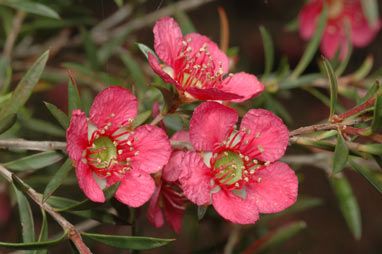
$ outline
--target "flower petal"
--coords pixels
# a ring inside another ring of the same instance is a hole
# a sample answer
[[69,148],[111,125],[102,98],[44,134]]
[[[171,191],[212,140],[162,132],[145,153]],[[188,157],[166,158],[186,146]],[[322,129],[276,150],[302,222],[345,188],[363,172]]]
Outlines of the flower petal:
[[159,205],[159,200],[162,183],[160,183],[156,188],[154,192],[150,201],[147,213],[147,217],[151,224],[152,224],[156,227],[160,227],[163,226],[164,222],[163,214]]
[[87,119],[85,113],[80,110],[76,109],[77,110],[73,110],[71,119],[69,127],[66,132],[67,142],[66,150],[68,154],[71,159],[76,161],[80,160],[83,152],[88,145],[88,126]]
[[163,208],[166,220],[169,225],[175,232],[179,234],[181,230],[182,222],[182,220],[184,216],[185,210],[174,207],[167,199],[163,199]]
[[242,72],[235,74],[231,77],[224,79],[222,88],[220,89],[223,91],[235,94],[242,96],[242,98],[238,99],[233,99],[230,101],[237,103],[242,102],[260,94],[264,89],[263,84],[253,75]]
[[135,117],[137,113],[137,109],[138,105],[136,97],[127,89],[123,88],[119,86],[111,86],[101,91],[95,98],[92,106],[90,110],[90,121],[92,122],[100,129],[104,128],[109,122],[113,125],[108,129],[113,128],[118,128],[118,125],[126,125]]
[[170,139],[170,140],[181,141],[190,142],[189,133],[188,131],[177,131],[177,132],[173,134],[173,135]]
[[220,104],[215,102],[205,102],[200,105],[195,109],[192,117],[190,121],[190,140],[195,149],[201,151],[213,151],[214,145],[222,142],[226,136],[232,129],[238,120],[238,116],[237,112],[233,109]]
[[259,180],[247,186],[247,198],[255,201],[260,213],[273,213],[282,211],[293,204],[297,200],[298,184],[298,180],[293,170],[286,164],[279,162],[275,162],[257,172],[254,176],[261,180]]
[[244,199],[233,194],[227,191],[222,190],[218,192],[213,194],[212,195],[212,204],[217,212],[225,219],[234,223],[243,224],[251,224],[255,223],[258,219],[259,215],[257,207],[253,201],[248,199]]
[[220,89],[216,88],[204,88],[194,87],[190,87],[185,90],[195,98],[199,100],[215,100],[230,101],[239,100],[243,97],[240,95],[224,91]]
[[362,19],[356,16],[351,18],[352,36],[352,41],[355,46],[360,47],[364,47],[368,45],[376,36],[378,32],[381,28],[381,19],[378,19],[375,26],[371,27],[365,17],[366,16],[362,16]]
[[241,128],[245,128],[251,132],[247,136],[249,143],[241,149],[243,154],[245,154],[250,157],[254,157],[263,161],[270,161],[272,162],[282,157],[285,152],[289,139],[289,133],[287,128],[284,124],[281,119],[269,111],[261,109],[253,109],[248,111],[241,121]]
[[95,179],[93,174],[92,171],[88,165],[84,163],[80,160],[77,164],[76,171],[76,175],[78,180],[79,186],[88,198],[94,202],[101,202],[99,203],[105,202],[105,198],[104,194],[102,190]]
[[[191,60],[194,56],[194,55],[198,53],[200,49],[202,49],[203,45],[206,44],[207,50],[212,58],[214,65],[213,73],[219,71],[219,68],[223,69],[223,74],[227,73],[229,69],[229,60],[225,53],[219,49],[216,43],[212,42],[209,38],[203,35],[196,33],[191,33],[186,35],[184,39],[188,42],[188,46],[193,50],[190,53]],[[203,62],[202,57],[199,57],[195,63],[201,66],[205,63],[207,65],[210,60],[205,57]],[[220,67],[220,63],[221,63],[221,67]]]
[[299,23],[299,29],[300,35],[303,39],[307,40],[311,38],[316,30],[316,28],[317,24],[316,24],[318,16],[321,14],[322,10],[322,2],[318,1],[311,1],[310,3],[305,5],[301,10],[298,17]]
[[162,172],[162,178],[166,181],[170,182],[174,182],[178,180],[181,170],[181,163],[183,159],[185,152],[183,151],[177,150],[172,152],[169,160],[167,164],[163,167]]
[[153,54],[149,53],[148,52],[148,57],[149,63],[154,72],[159,75],[162,79],[164,81],[167,83],[174,84],[178,90],[183,91],[184,91],[183,87],[174,79],[169,74],[164,71],[163,70],[156,58]]
[[211,178],[208,173],[209,173],[209,168],[205,165],[201,156],[197,153],[193,151],[186,152],[182,162],[182,169],[181,173],[179,177],[179,182],[180,182],[185,195],[190,201],[198,205],[203,205],[210,202],[210,195],[211,187],[210,182]]
[[[130,171],[127,171],[125,175],[122,179],[122,181],[114,197],[121,202],[131,207],[137,207],[141,206],[149,200],[155,189],[155,183],[151,176],[145,172],[138,170],[134,169]],[[117,182],[121,180],[121,179],[115,176],[107,178],[109,186],[110,185]]]
[[151,125],[145,125],[138,127],[135,131],[134,138],[135,140],[132,146],[136,155],[131,158],[131,164],[134,169],[139,169],[144,171],[148,173],[155,173],[159,171],[168,161],[171,153],[171,146],[167,136],[165,132],[161,129],[155,126]]
[[182,42],[183,38],[182,32],[179,26],[173,18],[168,17],[164,17],[156,22],[153,30],[154,36],[154,47],[156,52],[160,59],[164,61],[168,65],[172,66],[175,60],[179,54],[182,46]]
[[322,52],[327,58],[332,59],[335,55],[339,47],[341,47],[340,58],[342,61],[345,57],[347,52],[347,40],[346,33],[343,27],[340,27],[338,23],[328,21],[328,24],[325,29],[324,33],[322,37],[321,45],[320,47]]

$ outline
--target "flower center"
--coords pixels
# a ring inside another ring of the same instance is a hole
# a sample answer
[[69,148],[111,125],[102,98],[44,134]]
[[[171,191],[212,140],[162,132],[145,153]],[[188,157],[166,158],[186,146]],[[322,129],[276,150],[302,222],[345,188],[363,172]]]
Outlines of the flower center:
[[213,172],[217,180],[222,184],[226,185],[230,185],[234,184],[242,179],[243,171],[245,168],[244,162],[238,153],[233,152],[229,151],[225,151],[224,153],[218,154],[215,162],[213,168]]
[[117,149],[110,138],[105,136],[101,136],[93,142],[93,147],[90,151],[89,157],[96,160],[99,163],[97,163],[93,165],[97,168],[105,168],[105,167],[109,168],[112,166],[113,162],[117,157]]

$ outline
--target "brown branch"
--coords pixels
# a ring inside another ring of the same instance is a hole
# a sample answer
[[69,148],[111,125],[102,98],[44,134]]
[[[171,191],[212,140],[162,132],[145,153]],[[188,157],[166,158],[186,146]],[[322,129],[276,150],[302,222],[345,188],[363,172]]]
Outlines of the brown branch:
[[361,119],[352,119],[352,120],[342,123],[327,123],[314,125],[302,127],[299,128],[290,132],[290,137],[292,137],[307,133],[315,132],[319,131],[328,130],[338,130],[336,129],[344,130],[348,127],[347,126],[355,124],[360,123],[364,120]]
[[10,149],[8,148],[15,149],[34,150],[39,151],[60,150],[61,150],[65,151],[66,147],[66,143],[64,142],[52,141],[32,141],[21,139],[2,139],[4,140],[0,140],[0,149]]
[[[91,252],[82,240],[80,233],[76,229],[76,228],[52,207],[48,203],[43,203],[41,197],[33,188],[29,187],[25,192],[33,201],[53,217],[53,218],[62,228],[66,232],[81,254],[91,254]],[[4,167],[0,165],[0,173],[9,183],[13,183],[12,174],[9,170]],[[21,183],[24,182],[20,179]]]
[[335,115],[332,117],[332,121],[335,122],[341,122],[350,117],[357,114],[370,107],[373,106],[374,103],[376,99],[376,96],[370,97],[367,101],[362,104],[351,109],[344,113],[339,115]]
[[19,10],[13,20],[12,27],[12,29],[10,33],[7,37],[4,48],[4,54],[9,58],[7,59],[11,59],[12,52],[13,50],[14,44],[21,28],[21,26],[25,17],[25,12]]

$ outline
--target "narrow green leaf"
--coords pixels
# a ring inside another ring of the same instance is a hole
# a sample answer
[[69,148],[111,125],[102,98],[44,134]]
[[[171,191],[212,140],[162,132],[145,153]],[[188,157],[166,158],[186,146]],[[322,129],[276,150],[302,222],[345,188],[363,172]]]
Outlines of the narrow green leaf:
[[297,66],[293,72],[290,77],[291,79],[295,79],[300,76],[309,64],[314,56],[320,44],[321,38],[327,23],[327,6],[325,5],[321,14],[318,20],[316,29],[314,34],[312,38],[308,44],[305,51]]
[[[71,206],[60,209],[57,210],[60,211],[67,211],[84,210],[89,209],[103,205],[104,203],[93,202],[88,199],[86,199],[82,201]],[[103,190],[105,197],[105,202],[109,201],[114,195],[115,194],[119,187],[121,182],[117,182],[107,187]]]
[[0,112],[0,122],[6,116],[17,113],[18,109],[23,106],[28,99],[32,93],[45,67],[45,65],[48,59],[49,54],[49,50],[41,55],[35,62],[18,84],[12,95],[12,96],[9,102]]
[[146,85],[145,87],[145,82],[144,77],[138,62],[127,52],[122,52],[124,53],[120,54],[120,57],[127,69],[129,74],[131,75],[132,79],[137,86],[144,90],[148,87]]
[[179,94],[170,92],[170,91],[162,86],[157,85],[155,84],[151,84],[151,86],[157,88],[161,93],[165,102],[162,110],[162,114],[167,114],[168,112],[172,107],[178,100],[178,95]]
[[137,115],[134,119],[132,123],[132,126],[134,129],[143,124],[152,114],[152,110],[149,110],[145,111]]
[[43,152],[24,157],[10,162],[4,163],[3,166],[11,170],[16,171],[23,171],[40,169],[55,163],[59,161],[63,158],[62,154],[56,151],[46,151],[48,152]]
[[373,118],[372,122],[371,127],[372,132],[376,132],[377,130],[381,128],[382,124],[382,95],[377,95],[376,98],[374,105],[374,111]]
[[[14,186],[14,190],[16,194],[16,197],[18,205],[19,216],[21,224],[22,230],[22,234],[23,242],[26,243],[34,242],[35,241],[34,228],[34,224],[32,211],[29,203],[27,199],[21,191],[19,190]],[[33,252],[27,252],[27,254],[33,254]]]
[[306,223],[303,221],[297,221],[281,227],[271,231],[267,234],[261,238],[245,250],[244,253],[248,254],[251,253],[258,253],[266,249],[273,248],[282,243],[288,240],[296,235],[306,228]]
[[357,71],[353,73],[353,80],[356,81],[361,80],[367,76],[370,72],[373,66],[374,60],[372,55],[368,55],[365,60]]
[[140,50],[148,60],[148,53],[150,53],[154,55],[158,60],[159,62],[159,59],[156,54],[152,49],[145,45],[141,43],[137,43],[137,45]]
[[35,2],[31,1],[11,0],[13,1],[2,1],[1,0],[0,5],[4,5],[13,8],[30,13],[38,15],[56,19],[60,19],[60,18],[57,12],[49,7],[40,3]]
[[[12,249],[23,250],[31,250],[46,249],[49,247],[56,245],[62,241],[67,235],[65,232],[62,236],[57,239],[50,241],[33,242],[23,243],[12,243],[0,242],[0,246]],[[32,252],[27,252],[30,253],[34,253]]]
[[291,79],[287,79],[281,82],[279,86],[280,89],[288,89],[297,88],[310,84],[315,80],[323,77],[322,74],[316,73],[311,73],[313,74],[308,74],[292,80]]
[[348,159],[349,151],[346,142],[340,132],[337,136],[337,142],[334,153],[332,167],[332,173],[335,174],[336,174],[342,171],[344,168]]
[[272,70],[274,62],[274,48],[272,39],[270,35],[264,26],[260,26],[260,30],[264,47],[265,61],[265,66],[264,73],[262,77],[262,79],[265,79],[269,74]]
[[284,30],[288,32],[294,32],[298,30],[299,28],[299,22],[297,17],[287,23],[284,27]]
[[105,64],[108,60],[113,54],[116,48],[122,45],[126,40],[131,31],[131,29],[125,29],[125,30],[121,32],[118,36],[115,36],[101,47],[97,52],[97,56],[101,65]]
[[60,124],[65,130],[69,127],[69,119],[67,115],[61,110],[59,109],[54,105],[50,103],[46,102],[44,102],[45,106],[47,107],[50,112]]
[[85,236],[103,244],[117,248],[122,249],[143,250],[147,250],[157,248],[168,244],[175,239],[164,239],[148,237],[126,236],[106,235],[90,233],[81,233]]
[[9,63],[7,55],[3,54],[0,58],[0,90],[1,92],[4,86],[5,86],[6,78],[6,72],[7,68],[9,65]]
[[45,202],[58,188],[62,183],[69,173],[72,168],[72,160],[69,158],[67,158],[67,159],[61,167],[57,170],[56,174],[52,177],[50,181],[46,187],[44,191],[43,198],[43,202]]
[[379,17],[378,8],[378,4],[377,0],[362,0],[361,2],[363,11],[365,15],[370,26],[374,28],[377,26],[377,22]]
[[71,117],[73,110],[78,109],[82,109],[82,106],[80,96],[77,85],[76,84],[71,74],[69,74],[70,76],[68,83],[68,113],[70,117]]
[[28,118],[24,117],[20,114],[20,115],[19,119],[23,127],[29,130],[35,131],[47,135],[51,135],[57,137],[64,137],[66,136],[66,132],[60,127],[47,121],[39,119],[37,119],[29,117]]
[[265,102],[265,108],[266,108],[278,115],[283,119],[285,123],[290,124],[292,124],[293,120],[290,114],[280,102],[279,104],[279,101],[273,98],[269,93],[265,92],[262,94],[266,97]]
[[16,113],[5,116],[0,122],[0,134],[4,133],[6,131],[12,127],[16,122],[17,118],[17,114]]
[[374,173],[373,170],[369,168],[364,165],[360,165],[353,161],[354,160],[349,160],[349,164],[357,171],[375,188],[376,188],[378,192],[382,193],[382,181],[377,179],[375,171]]
[[362,152],[371,153],[369,154],[376,155],[382,155],[382,144],[367,144],[365,145],[359,145],[358,149]]
[[207,211],[208,207],[209,206],[204,206],[204,205],[202,206],[198,206],[197,212],[197,216],[199,221],[203,219]]
[[338,175],[330,178],[330,182],[335,194],[338,201],[339,202],[339,206],[341,210],[347,224],[355,239],[360,240],[362,233],[362,226],[360,210],[358,204],[351,187],[347,179],[342,175]]
[[80,30],[82,38],[84,48],[88,59],[93,69],[97,70],[100,68],[100,64],[97,55],[97,48],[88,31],[83,27],[81,27]]
[[[48,235],[49,237],[48,230],[48,225],[46,213],[44,209],[42,208],[41,207],[42,217],[42,223],[40,232],[38,240],[38,242],[44,242],[48,241]],[[36,254],[47,254],[47,249],[43,249],[41,250],[37,250],[33,253]]]
[[373,83],[373,84],[368,90],[366,94],[360,101],[359,105],[365,102],[370,98],[377,92],[379,88],[379,84],[376,82]]
[[337,103],[338,90],[337,83],[337,79],[332,67],[330,64],[330,62],[324,57],[322,57],[325,69],[327,73],[330,85],[330,114],[329,118],[332,118],[333,114],[334,115]]

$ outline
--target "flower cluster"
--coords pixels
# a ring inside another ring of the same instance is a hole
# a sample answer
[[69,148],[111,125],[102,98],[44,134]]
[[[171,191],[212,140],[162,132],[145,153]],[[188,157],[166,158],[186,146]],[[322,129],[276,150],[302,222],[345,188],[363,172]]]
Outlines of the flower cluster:
[[[154,28],[156,53],[165,64],[160,64],[153,54],[149,54],[149,62],[155,72],[161,76],[164,81],[174,84],[183,103],[195,100],[215,100],[200,104],[194,111],[190,121],[189,131],[178,131],[169,140],[163,122],[159,123],[162,128],[151,125],[142,125],[134,130],[132,122],[137,113],[137,98],[128,90],[117,85],[105,89],[97,95],[90,110],[89,118],[79,109],[73,110],[70,125],[67,131],[67,153],[76,163],[76,173],[80,187],[88,198],[95,202],[105,202],[103,190],[108,185],[121,182],[115,196],[119,201],[132,207],[138,207],[150,200],[147,216],[150,222],[158,227],[164,225],[164,217],[175,232],[180,232],[182,219],[188,200],[197,205],[212,205],[221,216],[234,223],[247,224],[256,222],[260,213],[272,213],[281,211],[294,203],[297,197],[298,180],[295,174],[286,164],[276,161],[282,157],[288,144],[289,134],[282,120],[269,111],[258,109],[249,110],[241,121],[241,127],[237,129],[238,113],[230,107],[222,105],[220,101],[242,102],[262,92],[263,86],[254,75],[243,73],[225,75],[228,71],[229,59],[213,42],[206,37],[195,33],[183,37],[179,27],[173,19],[166,17],[157,22]],[[194,149],[185,150],[171,149],[170,140],[189,143]],[[154,117],[158,112],[158,105],[154,104]]]
[[322,12],[324,5],[326,4],[328,8],[328,17],[321,43],[321,50],[324,55],[329,58],[333,58],[340,47],[340,59],[344,59],[347,53],[347,38],[346,27],[348,22],[350,26],[351,43],[357,47],[364,47],[370,43],[377,34],[381,27],[381,20],[379,19],[373,24],[369,24],[362,10],[361,0],[312,0],[303,7],[299,15],[300,34],[303,39],[310,39],[313,35],[316,29],[318,18]]

